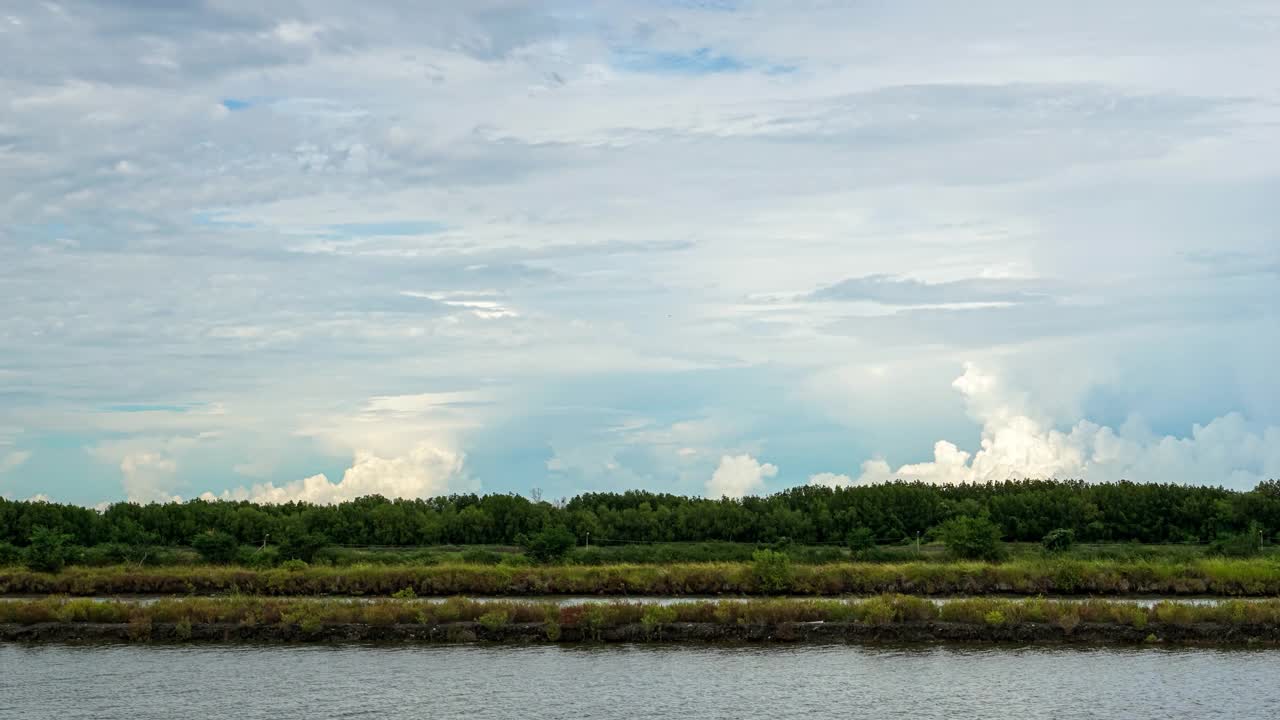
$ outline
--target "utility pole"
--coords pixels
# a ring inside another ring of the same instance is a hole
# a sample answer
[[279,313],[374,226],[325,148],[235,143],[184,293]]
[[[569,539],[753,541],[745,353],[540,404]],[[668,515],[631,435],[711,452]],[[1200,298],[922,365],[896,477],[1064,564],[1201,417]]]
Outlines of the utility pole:
[[588,530],[586,533],[586,542],[585,549],[589,551],[590,543],[589,545],[590,539],[590,533]]
[[917,556],[921,555],[920,554],[920,547],[921,531],[917,530],[916,546]]

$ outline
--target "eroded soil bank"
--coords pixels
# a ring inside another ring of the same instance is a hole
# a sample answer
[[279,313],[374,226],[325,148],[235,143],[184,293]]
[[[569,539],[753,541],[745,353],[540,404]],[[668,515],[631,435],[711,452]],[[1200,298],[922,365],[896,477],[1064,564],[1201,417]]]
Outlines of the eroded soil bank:
[[879,643],[1163,644],[1209,646],[1280,646],[1280,625],[1264,624],[1195,623],[1190,625],[1153,623],[1143,628],[1111,623],[1081,623],[1068,629],[1055,624],[1025,622],[1000,625],[982,625],[948,622],[903,622],[884,624],[832,622],[791,622],[768,624],[734,624],[683,622],[654,625],[636,623],[598,629],[554,626],[543,623],[522,623],[491,627],[475,622],[428,624],[387,624],[337,623],[305,628],[290,624],[182,623],[97,623],[51,622],[32,624],[0,624],[0,641],[33,643],[102,642],[298,642],[323,643],[406,642],[436,643],[481,642],[538,643],[731,642],[787,643],[820,642]]

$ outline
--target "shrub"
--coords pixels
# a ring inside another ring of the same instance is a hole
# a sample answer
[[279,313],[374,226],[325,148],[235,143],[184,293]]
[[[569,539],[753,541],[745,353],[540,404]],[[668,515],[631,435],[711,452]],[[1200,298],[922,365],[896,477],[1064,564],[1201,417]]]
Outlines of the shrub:
[[942,541],[950,554],[957,558],[964,559],[997,560],[1003,556],[1003,550],[1000,544],[1001,532],[999,527],[986,518],[965,516],[958,516],[945,522],[937,528],[936,534]]
[[412,599],[417,597],[417,594],[412,587],[405,587],[392,594],[392,597],[396,599]]
[[64,534],[43,526],[37,526],[32,531],[30,538],[30,543],[25,552],[25,563],[30,569],[43,572],[58,572],[65,566],[70,554],[69,542],[72,536]]
[[792,583],[792,570],[790,557],[785,553],[767,549],[757,551],[753,553],[752,575],[757,588],[761,591],[769,593],[779,593],[788,590]]
[[563,527],[556,527],[546,528],[528,539],[525,548],[529,556],[539,562],[548,562],[561,559],[576,546],[576,538],[569,530]]
[[641,623],[647,637],[651,637],[660,632],[661,625],[672,623],[676,621],[678,614],[676,607],[656,604],[650,604],[645,607],[641,619]]
[[300,572],[306,570],[310,565],[304,560],[294,558],[287,560],[280,564],[281,569],[291,572]]
[[984,614],[983,618],[986,625],[993,626],[1003,626],[1006,622],[1006,618],[1003,612],[996,609],[994,609]]
[[235,538],[229,534],[218,530],[211,529],[192,538],[191,545],[200,555],[205,560],[212,563],[225,564],[235,559],[238,551],[238,544]]
[[1065,551],[1071,548],[1075,542],[1075,534],[1073,530],[1069,529],[1060,528],[1051,531],[1042,538],[1041,545],[1046,552],[1057,553]]
[[495,631],[504,626],[510,621],[510,615],[506,610],[500,609],[496,609],[485,613],[476,618],[478,622],[489,631]]

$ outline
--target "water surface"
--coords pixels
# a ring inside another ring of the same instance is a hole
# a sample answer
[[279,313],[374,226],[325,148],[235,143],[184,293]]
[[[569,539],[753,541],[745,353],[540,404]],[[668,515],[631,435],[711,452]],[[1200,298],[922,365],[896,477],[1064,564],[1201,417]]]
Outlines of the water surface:
[[1082,718],[1274,718],[1280,716],[1280,651],[1127,649],[802,646],[611,646],[607,647],[423,646],[24,646],[0,644],[0,718],[126,720],[185,718],[257,718],[279,720],[322,718],[617,719],[764,718],[1059,719]]

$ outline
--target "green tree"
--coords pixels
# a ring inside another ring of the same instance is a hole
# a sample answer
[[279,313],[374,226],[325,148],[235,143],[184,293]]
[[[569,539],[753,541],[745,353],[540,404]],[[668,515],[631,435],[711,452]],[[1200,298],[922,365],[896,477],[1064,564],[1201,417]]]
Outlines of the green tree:
[[59,572],[69,560],[70,550],[69,544],[72,536],[44,526],[37,526],[31,532],[30,541],[25,553],[25,563],[30,569],[45,572]]
[[290,533],[280,545],[280,556],[286,559],[297,559],[309,563],[313,561],[317,553],[322,550],[330,544],[329,540],[325,535],[318,533]]
[[1000,528],[984,517],[958,516],[944,522],[937,529],[935,534],[944,544],[951,555],[958,558],[965,559],[998,560],[1003,556],[1003,549],[1000,543],[1002,534]]
[[238,543],[235,537],[225,532],[211,529],[198,534],[191,539],[190,545],[208,562],[224,564],[230,562],[235,559],[238,549]]
[[855,558],[864,558],[874,553],[876,549],[875,537],[873,531],[867,527],[857,527],[850,531],[846,539],[846,543],[853,554]]
[[570,550],[576,546],[576,538],[569,530],[561,526],[546,528],[527,539],[525,546],[526,553],[537,562],[548,562],[562,559]]

